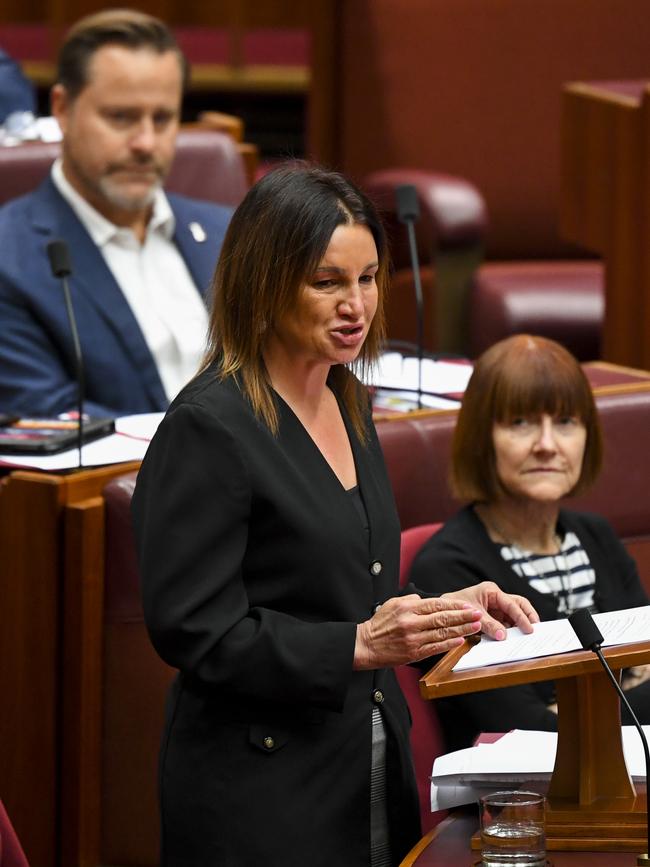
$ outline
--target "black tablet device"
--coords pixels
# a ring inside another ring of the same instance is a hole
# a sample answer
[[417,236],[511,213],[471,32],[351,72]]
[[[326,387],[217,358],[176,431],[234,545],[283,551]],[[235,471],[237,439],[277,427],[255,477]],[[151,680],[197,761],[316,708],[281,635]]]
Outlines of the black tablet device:
[[[78,442],[77,419],[16,418],[0,414],[0,453],[9,454],[52,454],[74,448]],[[94,419],[90,418],[84,421],[82,435],[84,444],[114,432],[114,419]]]

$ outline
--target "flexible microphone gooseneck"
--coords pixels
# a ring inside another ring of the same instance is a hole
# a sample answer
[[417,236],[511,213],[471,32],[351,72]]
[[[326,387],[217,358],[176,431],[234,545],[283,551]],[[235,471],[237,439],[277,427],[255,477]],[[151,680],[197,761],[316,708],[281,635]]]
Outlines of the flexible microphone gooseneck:
[[411,265],[414,277],[414,283],[416,303],[417,332],[418,370],[418,408],[422,408],[422,366],[424,351],[423,322],[424,318],[422,289],[416,243],[415,230],[415,222],[419,219],[420,211],[416,188],[411,184],[403,184],[396,187],[397,218],[407,227]]
[[77,406],[78,418],[77,435],[79,462],[79,467],[83,467],[82,458],[83,430],[83,410],[85,383],[83,360],[76,320],[72,304],[68,278],[72,272],[68,246],[63,240],[53,240],[47,244],[47,252],[53,277],[61,280],[69,323],[72,335],[73,347],[75,359],[77,384]]
[[[612,671],[602,652],[601,645],[604,640],[588,609],[579,609],[567,618],[583,648],[591,650],[597,655],[608,677],[628,711],[640,735],[644,751],[646,771],[646,788],[650,774],[650,753],[646,736],[621,687],[617,678]],[[650,865],[650,798],[647,793],[647,852],[637,857],[637,865]]]

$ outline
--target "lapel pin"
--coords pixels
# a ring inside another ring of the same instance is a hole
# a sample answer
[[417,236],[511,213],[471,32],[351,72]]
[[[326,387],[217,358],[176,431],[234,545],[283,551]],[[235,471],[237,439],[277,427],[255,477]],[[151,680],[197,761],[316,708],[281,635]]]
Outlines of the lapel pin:
[[206,241],[207,237],[206,233],[201,224],[197,222],[191,222],[189,225],[189,229],[194,239],[198,243],[202,243]]

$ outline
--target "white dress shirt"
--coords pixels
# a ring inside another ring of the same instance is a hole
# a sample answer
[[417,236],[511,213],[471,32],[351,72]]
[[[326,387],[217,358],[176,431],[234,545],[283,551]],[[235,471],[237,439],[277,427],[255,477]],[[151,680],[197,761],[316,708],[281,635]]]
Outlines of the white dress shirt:
[[184,261],[173,240],[175,218],[164,192],[160,188],[156,192],[144,242],[140,242],[132,230],[116,226],[99,213],[72,187],[63,174],[61,160],[57,159],[52,168],[52,182],[70,205],[100,251],[130,307],[156,363],[167,396],[170,401],[196,372],[205,349],[208,323],[207,310]]

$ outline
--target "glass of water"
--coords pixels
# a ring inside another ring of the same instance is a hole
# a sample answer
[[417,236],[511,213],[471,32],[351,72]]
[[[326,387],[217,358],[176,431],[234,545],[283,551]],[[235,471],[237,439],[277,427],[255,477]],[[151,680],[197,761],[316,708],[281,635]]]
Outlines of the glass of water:
[[482,797],[479,802],[482,863],[486,867],[514,867],[518,865],[529,867],[543,867],[546,863],[545,832],[544,820],[545,808],[545,797],[535,792],[523,791],[499,791]]

